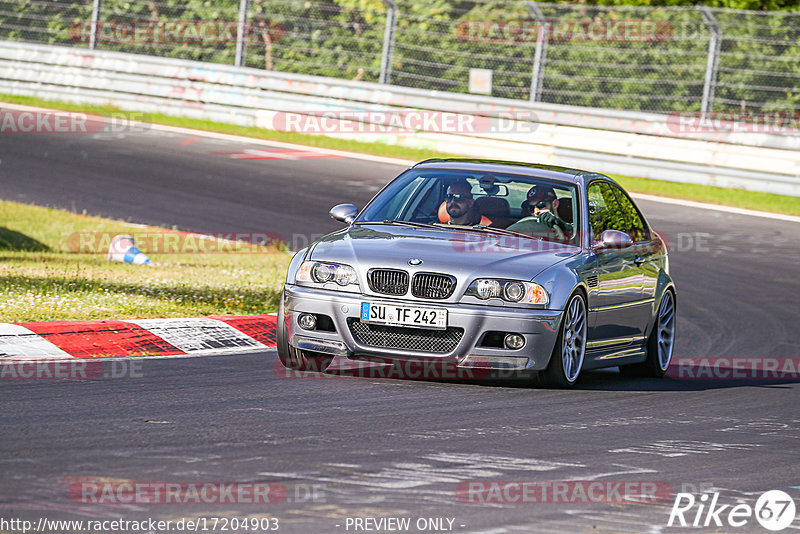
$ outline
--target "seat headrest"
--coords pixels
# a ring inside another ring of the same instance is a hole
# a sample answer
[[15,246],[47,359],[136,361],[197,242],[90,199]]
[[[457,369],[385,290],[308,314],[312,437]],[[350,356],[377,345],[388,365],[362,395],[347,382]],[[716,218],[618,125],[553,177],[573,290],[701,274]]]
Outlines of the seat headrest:
[[568,197],[563,197],[558,200],[557,215],[563,220],[568,223],[572,223],[573,221],[572,199]]
[[487,197],[481,197],[475,200],[475,203],[478,209],[481,214],[491,218],[492,216],[499,217],[507,217],[510,213],[510,207],[508,202],[502,198],[485,196]]
[[450,216],[446,208],[446,202],[442,202],[438,210],[438,218],[441,223],[450,223]]

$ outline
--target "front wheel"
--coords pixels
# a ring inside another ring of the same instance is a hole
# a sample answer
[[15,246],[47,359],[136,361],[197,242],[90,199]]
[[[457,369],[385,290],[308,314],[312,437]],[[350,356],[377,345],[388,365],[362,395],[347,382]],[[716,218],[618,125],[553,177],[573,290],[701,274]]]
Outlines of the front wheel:
[[330,356],[314,352],[297,349],[289,345],[286,349],[286,356],[280,356],[280,361],[286,368],[299,371],[324,372],[332,361],[332,357]]
[[299,350],[289,345],[287,339],[283,301],[283,295],[280,302],[277,316],[276,335],[276,342],[279,359],[286,368],[299,371],[305,371],[324,372],[330,364],[332,360],[331,356],[314,352]]
[[623,376],[661,378],[665,375],[671,361],[675,338],[676,314],[675,297],[671,290],[666,290],[663,296],[657,312],[654,326],[647,343],[647,355],[644,362],[632,365],[620,366],[620,371]]
[[577,381],[584,361],[587,333],[587,310],[585,298],[578,292],[571,296],[565,309],[559,334],[548,365],[542,376],[545,386],[564,388],[572,387]]

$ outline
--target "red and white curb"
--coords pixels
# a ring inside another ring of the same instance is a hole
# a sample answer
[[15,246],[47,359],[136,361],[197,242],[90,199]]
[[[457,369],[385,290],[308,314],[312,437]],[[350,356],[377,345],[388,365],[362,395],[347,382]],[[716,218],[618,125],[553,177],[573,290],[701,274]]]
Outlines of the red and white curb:
[[13,360],[45,360],[85,358],[198,355],[253,352],[275,347],[276,341],[276,314],[195,318],[89,321],[66,321],[15,323],[0,323],[0,361]]

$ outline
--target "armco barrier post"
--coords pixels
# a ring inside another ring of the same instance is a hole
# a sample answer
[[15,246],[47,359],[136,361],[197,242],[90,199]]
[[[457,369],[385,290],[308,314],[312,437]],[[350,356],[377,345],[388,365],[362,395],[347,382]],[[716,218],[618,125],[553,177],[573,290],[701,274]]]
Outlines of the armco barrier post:
[[525,3],[532,16],[536,19],[539,24],[531,82],[529,100],[535,102],[540,100],[543,81],[544,67],[546,59],[547,46],[549,41],[550,24],[546,21],[544,15],[534,0]]
[[93,0],[93,5],[90,24],[90,33],[89,48],[93,50],[96,49],[97,41],[97,37],[100,17],[102,5],[101,0]]
[[721,47],[722,34],[720,26],[710,9],[705,4],[698,7],[705,22],[712,32],[710,38],[703,93],[701,107],[701,117],[706,118],[707,114],[711,112],[713,104],[715,86],[717,77],[719,56]]
[[397,6],[393,0],[382,0],[387,10],[386,17],[386,21],[379,79],[379,83],[384,84],[389,84],[391,75],[391,66],[395,39],[395,35],[397,20]]
[[245,65],[245,57],[246,49],[245,42],[247,38],[247,17],[249,6],[249,0],[240,0],[238,17],[236,50],[235,55],[235,66],[240,67]]

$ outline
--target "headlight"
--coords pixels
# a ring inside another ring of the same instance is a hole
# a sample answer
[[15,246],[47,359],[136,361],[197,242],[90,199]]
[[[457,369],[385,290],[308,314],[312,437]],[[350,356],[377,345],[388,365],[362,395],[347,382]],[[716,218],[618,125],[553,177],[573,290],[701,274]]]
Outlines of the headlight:
[[542,286],[531,282],[501,279],[477,279],[471,283],[466,292],[465,295],[476,297],[483,300],[491,298],[500,298],[506,301],[517,303],[546,305],[549,301],[549,296]]
[[297,272],[296,279],[297,282],[306,282],[322,284],[329,282],[333,282],[342,287],[353,285],[358,286],[358,281],[356,273],[352,267],[347,265],[323,262],[309,261],[305,261],[301,265]]

